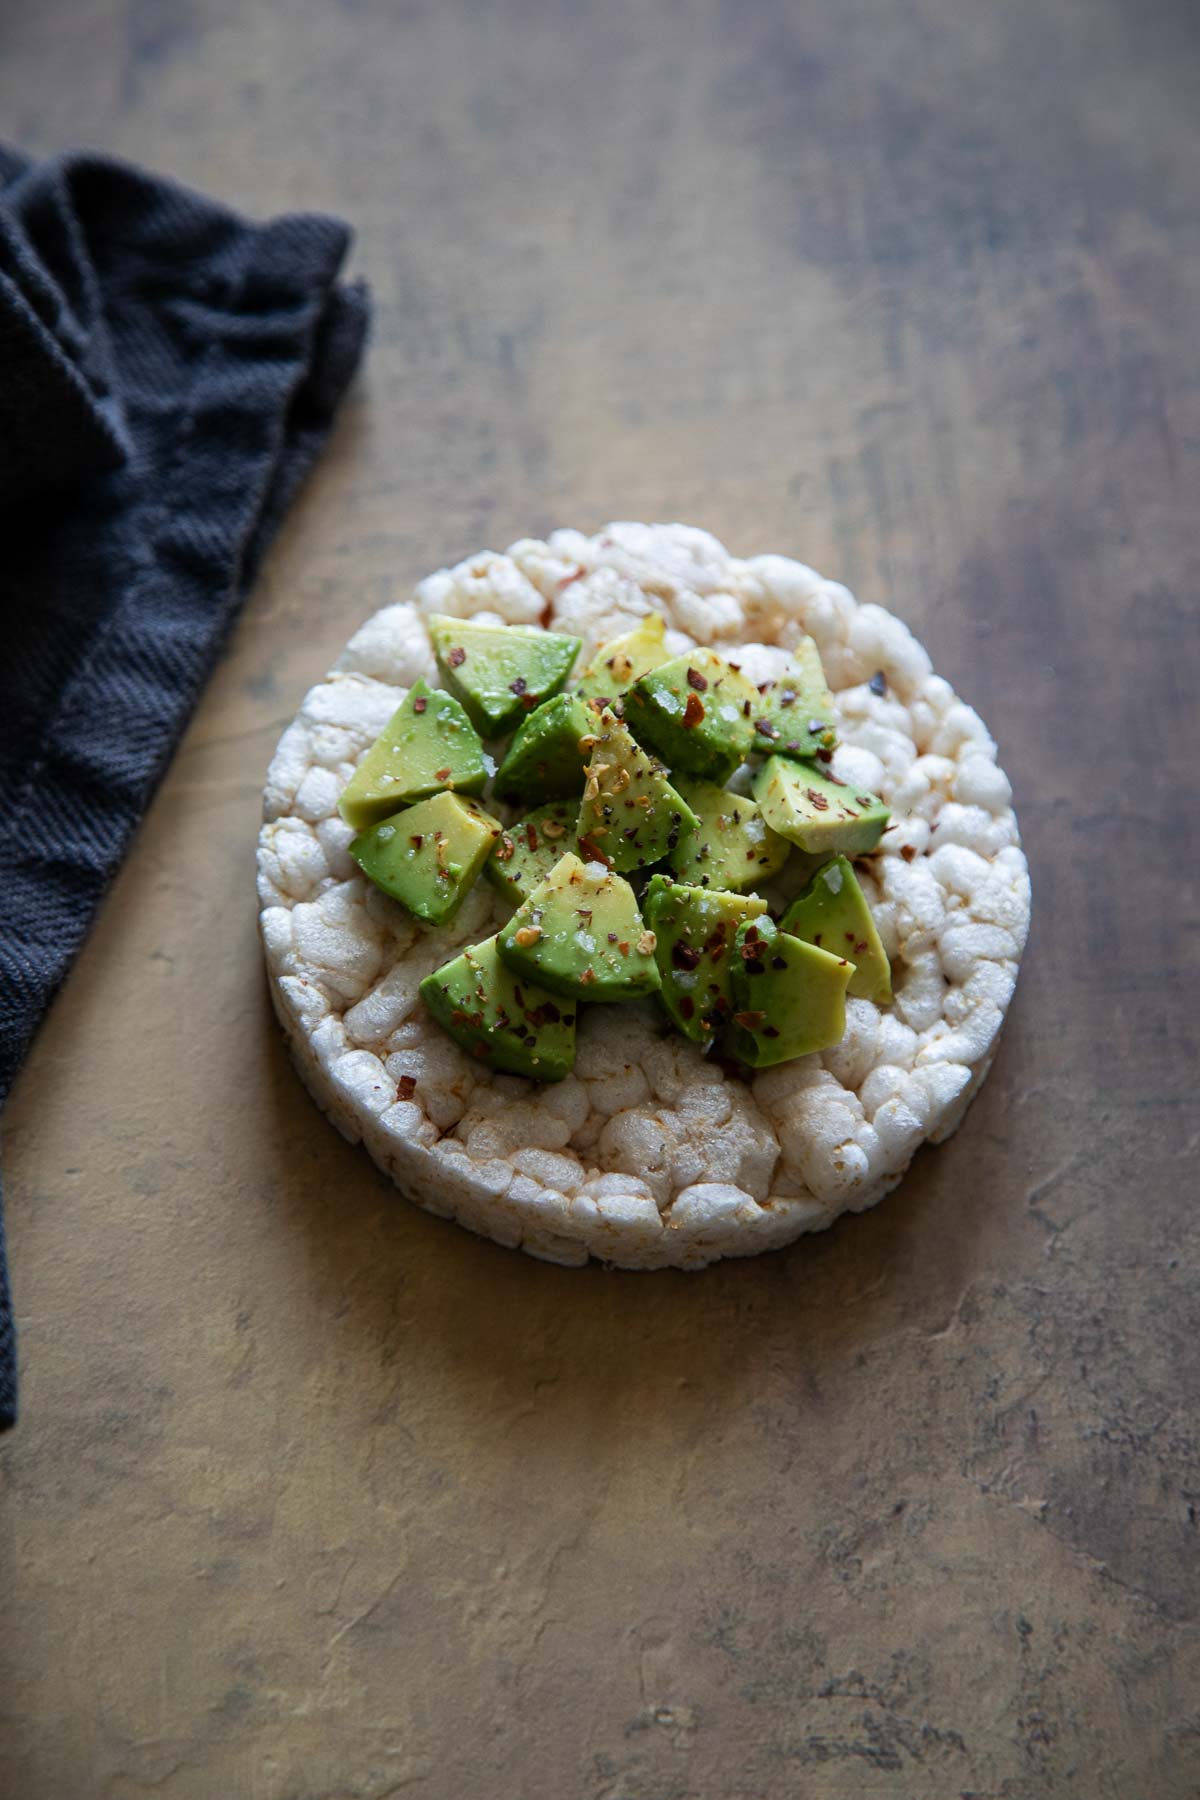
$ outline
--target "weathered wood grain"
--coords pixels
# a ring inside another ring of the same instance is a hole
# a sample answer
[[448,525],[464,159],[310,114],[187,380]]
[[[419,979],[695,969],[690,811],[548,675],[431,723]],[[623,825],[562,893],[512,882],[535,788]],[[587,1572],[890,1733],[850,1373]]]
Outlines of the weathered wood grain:
[[[73,0],[0,17],[0,117],[31,150],[88,141],[173,170],[258,212],[325,205],[352,218],[379,315],[365,380],[274,557],[81,964],[40,1040],[5,1122],[5,1167],[25,1363],[25,1423],[0,1452],[0,1793],[13,1799],[374,1800],[404,1792],[439,1800],[832,1800],[833,1795],[1178,1800],[1200,1793],[1197,1388],[1197,445],[1200,440],[1200,37],[1194,7],[1161,0],[667,0],[586,6],[550,0]],[[286,1066],[258,979],[249,867],[262,771],[277,730],[359,617],[447,558],[532,531],[618,516],[690,519],[741,548],[793,551],[903,614],[996,733],[1015,785],[1036,887],[1030,955],[994,1074],[963,1129],[876,1212],[786,1254],[688,1279],[547,1270],[414,1213],[316,1115]]]

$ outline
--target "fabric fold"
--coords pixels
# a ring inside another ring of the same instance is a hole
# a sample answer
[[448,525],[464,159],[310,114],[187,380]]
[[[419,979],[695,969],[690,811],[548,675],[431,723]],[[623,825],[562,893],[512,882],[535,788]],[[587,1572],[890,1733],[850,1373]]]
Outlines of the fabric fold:
[[[73,959],[155,788],[285,509],[321,447],[363,350],[368,316],[365,289],[336,280],[350,243],[347,228],[333,219],[299,214],[256,225],[195,193],[109,160],[83,155],[34,166],[0,149],[0,354],[7,400],[0,404],[0,515],[6,538],[0,581],[0,869],[0,1106],[39,1021]],[[13,1324],[0,1261],[0,1430],[16,1416]],[[19,475],[16,428],[37,444]]]

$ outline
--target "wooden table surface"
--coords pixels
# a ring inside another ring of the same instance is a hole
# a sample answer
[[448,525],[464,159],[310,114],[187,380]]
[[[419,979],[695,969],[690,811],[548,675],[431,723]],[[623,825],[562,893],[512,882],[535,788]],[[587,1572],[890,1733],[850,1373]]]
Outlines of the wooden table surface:
[[[6,1116],[3,1147],[24,1369],[24,1422],[0,1450],[0,1796],[16,1800],[824,1800],[835,1795],[1170,1800],[1200,1794],[1196,735],[1200,262],[1200,23],[1184,0],[574,0],[46,0],[0,17],[0,118],[34,152],[85,141],[161,167],[258,213],[328,207],[352,219],[378,313],[368,364],[327,456],[293,516]],[[793,552],[902,614],[1000,739],[1033,868],[1036,913],[1026,966],[993,1075],[962,1129],[875,1212],[775,1256],[685,1277],[546,1268],[414,1211],[317,1114],[289,1069],[259,978],[251,867],[261,781],[277,732],[358,621],[430,569],[479,547],[612,516],[702,522],[738,550]]]

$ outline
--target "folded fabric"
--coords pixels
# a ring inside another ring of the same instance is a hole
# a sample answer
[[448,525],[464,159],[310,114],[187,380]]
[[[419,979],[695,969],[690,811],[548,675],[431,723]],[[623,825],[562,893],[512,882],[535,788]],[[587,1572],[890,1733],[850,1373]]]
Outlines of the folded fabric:
[[[42,1015],[75,956],[291,497],[319,450],[361,354],[368,320],[365,289],[336,280],[350,240],[346,227],[332,219],[298,214],[258,225],[168,181],[97,156],[75,155],[36,165],[0,146],[0,841],[0,1107]],[[0,1221],[0,1431],[16,1417],[15,1345]]]

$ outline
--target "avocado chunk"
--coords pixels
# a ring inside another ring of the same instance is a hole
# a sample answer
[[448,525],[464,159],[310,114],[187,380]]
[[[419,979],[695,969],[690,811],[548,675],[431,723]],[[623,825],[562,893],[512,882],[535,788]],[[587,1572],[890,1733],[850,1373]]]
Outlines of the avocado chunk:
[[740,926],[766,913],[766,902],[758,897],[675,883],[658,873],[650,878],[644,902],[644,916],[656,939],[655,955],[662,983],[660,997],[671,1020],[687,1037],[699,1042],[711,1042],[729,1023],[733,1011],[732,982],[734,939]]
[[487,776],[481,742],[462,705],[452,696],[418,681],[365,755],[339,799],[339,809],[347,824],[359,831],[395,812],[398,808],[448,787],[472,795],[481,794]]
[[792,653],[791,664],[783,676],[758,688],[759,700],[754,712],[755,747],[762,755],[777,754],[800,759],[815,758],[823,751],[831,751],[837,742],[834,705],[815,642],[806,636]]
[[499,960],[494,937],[468,949],[444,967],[428,975],[420,985],[421,996],[430,1014],[461,1047],[490,1068],[545,1082],[562,1080],[574,1067],[576,1014],[572,1008],[560,1006],[553,995],[533,982],[513,975]]
[[575,848],[575,831],[578,807],[573,801],[555,801],[536,810],[517,823],[503,829],[485,866],[485,874],[510,900],[514,906],[520,905],[549,873],[565,852]]
[[595,724],[577,828],[581,849],[622,872],[649,867],[674,851],[684,831],[694,829],[697,818],[668,780],[666,769],[636,742],[625,725],[606,709]]
[[679,780],[678,790],[696,817],[698,826],[684,831],[668,860],[680,880],[718,889],[747,890],[777,873],[791,853],[791,844],[765,824],[756,801],[712,783]]
[[501,825],[475,802],[445,790],[363,831],[350,843],[350,853],[373,882],[423,920],[436,926],[451,920],[483,866],[501,832]]
[[581,741],[596,729],[597,712],[589,703],[573,694],[558,694],[524,718],[503,759],[495,779],[495,792],[499,798],[518,803],[580,794],[583,786],[585,765],[590,755],[590,741],[581,747]]
[[731,1047],[735,1056],[750,1067],[763,1068],[836,1045],[845,1032],[845,992],[854,967],[851,963],[779,930],[768,917],[741,925],[736,935],[732,978],[734,1009]]
[[890,963],[881,942],[866,898],[849,861],[840,855],[822,867],[784,913],[780,928],[801,940],[853,961],[855,967],[847,988],[848,994],[883,1005],[890,1003],[892,996]]
[[533,626],[489,626],[443,615],[432,615],[427,623],[438,666],[448,689],[461,701],[477,730],[489,739],[509,734],[524,716],[564,687],[582,640]]
[[498,954],[513,974],[531,980],[573,1001],[610,1002],[637,998],[660,988],[653,933],[645,927],[630,884],[598,863],[585,863],[576,855],[568,852],[497,935]]
[[753,781],[754,794],[767,825],[809,853],[830,855],[840,853],[853,857],[873,849],[887,825],[889,810],[876,795],[847,784],[830,774],[773,754],[759,769]]
[[749,754],[754,739],[753,714],[760,698],[755,687],[715,652],[699,647],[648,672],[633,685],[625,698],[624,715],[637,739],[661,757],[672,771],[723,783]]
[[650,614],[633,629],[600,647],[577,683],[576,691],[582,698],[597,698],[608,704],[614,703],[642,676],[668,660],[663,617],[658,614]]

